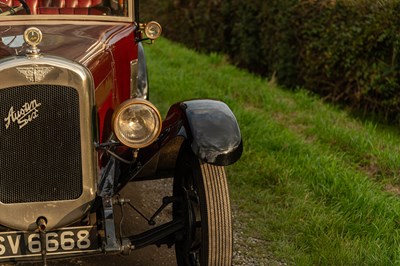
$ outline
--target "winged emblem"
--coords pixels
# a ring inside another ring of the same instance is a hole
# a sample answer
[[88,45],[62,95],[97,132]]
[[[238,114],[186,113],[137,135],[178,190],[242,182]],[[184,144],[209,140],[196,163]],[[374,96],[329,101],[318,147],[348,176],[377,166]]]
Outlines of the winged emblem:
[[54,67],[45,67],[34,65],[33,66],[25,67],[17,67],[17,70],[23,75],[24,75],[27,80],[33,83],[41,82],[45,77]]

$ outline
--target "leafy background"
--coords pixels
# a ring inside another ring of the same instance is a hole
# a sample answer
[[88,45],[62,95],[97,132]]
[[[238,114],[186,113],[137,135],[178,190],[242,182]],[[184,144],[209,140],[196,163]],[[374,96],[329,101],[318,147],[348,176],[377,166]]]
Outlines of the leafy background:
[[327,100],[344,103],[351,108],[366,113],[379,114],[393,121],[397,119],[400,108],[399,81],[400,16],[400,2],[393,0],[260,0],[245,1],[239,0],[174,0],[164,1],[149,0],[141,2],[142,19],[146,20],[157,19],[164,27],[164,35],[187,46],[203,52],[215,52],[227,55],[231,63],[267,77],[276,78],[280,84],[290,88],[303,87],[321,95]]

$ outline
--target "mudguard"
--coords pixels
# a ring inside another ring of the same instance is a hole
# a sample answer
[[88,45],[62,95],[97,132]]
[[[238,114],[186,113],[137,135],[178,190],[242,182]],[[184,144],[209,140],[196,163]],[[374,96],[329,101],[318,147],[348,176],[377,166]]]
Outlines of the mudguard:
[[202,161],[211,164],[222,166],[226,166],[235,163],[241,156],[243,148],[241,135],[238,123],[234,115],[228,106],[223,102],[214,100],[202,99],[179,102],[171,106],[166,117],[163,122],[163,128],[158,140],[148,147],[141,151],[141,155],[138,159],[140,166],[127,177],[123,177],[122,183],[132,180],[158,179],[173,176],[175,169],[177,159],[183,143],[189,143],[194,154]]
[[200,160],[211,164],[227,166],[234,163],[240,158],[243,149],[242,144],[242,140],[239,126],[233,113],[229,107],[223,102],[214,100],[203,99],[201,100],[192,100],[179,103],[172,106],[169,111],[165,122],[172,121],[181,120],[186,133],[186,138],[190,141],[192,150]]

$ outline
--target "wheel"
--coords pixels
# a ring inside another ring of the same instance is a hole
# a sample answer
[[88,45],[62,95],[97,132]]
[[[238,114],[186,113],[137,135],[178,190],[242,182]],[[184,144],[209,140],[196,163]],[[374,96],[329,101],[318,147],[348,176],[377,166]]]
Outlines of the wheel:
[[232,249],[233,244],[231,211],[228,187],[224,167],[212,165],[200,162],[186,144],[180,152],[177,164],[174,178],[173,191],[174,197],[173,214],[174,220],[182,220],[184,223],[184,230],[177,237],[175,244],[176,257],[178,265],[202,265],[228,266],[232,265]]

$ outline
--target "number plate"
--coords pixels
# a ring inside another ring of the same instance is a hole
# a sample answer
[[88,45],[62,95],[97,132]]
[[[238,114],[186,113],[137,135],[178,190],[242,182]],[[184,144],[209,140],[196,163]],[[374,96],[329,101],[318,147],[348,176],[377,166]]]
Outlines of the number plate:
[[[98,250],[97,232],[97,228],[92,226],[85,226],[83,227],[78,227],[64,228],[46,233],[46,243],[47,241],[46,249],[48,255],[64,254],[68,253],[93,252]],[[39,235],[40,233],[20,231],[16,231],[12,232],[0,232],[0,260],[10,258],[36,256],[41,256],[41,245]]]

